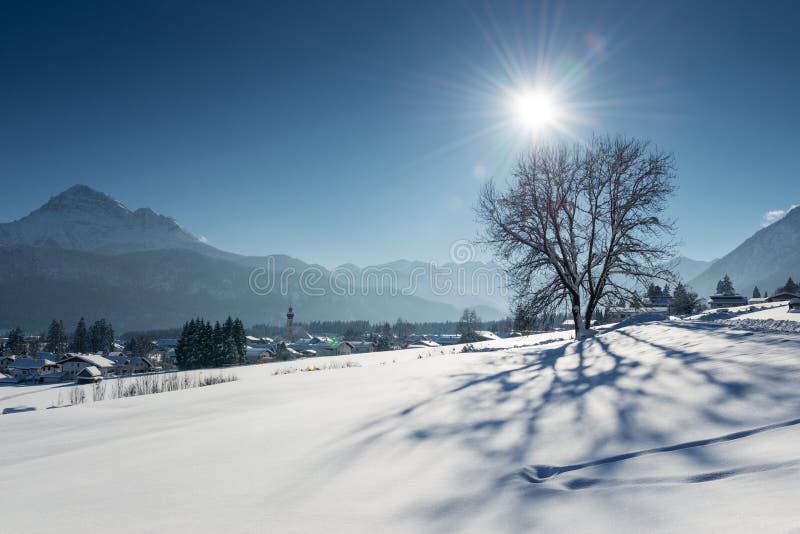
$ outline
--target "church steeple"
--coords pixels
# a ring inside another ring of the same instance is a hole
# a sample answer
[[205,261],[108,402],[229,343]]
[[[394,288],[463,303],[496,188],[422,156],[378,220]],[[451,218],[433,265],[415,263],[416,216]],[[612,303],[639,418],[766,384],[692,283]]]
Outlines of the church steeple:
[[286,337],[288,341],[293,341],[293,327],[294,313],[291,304],[286,315],[287,320],[286,325]]

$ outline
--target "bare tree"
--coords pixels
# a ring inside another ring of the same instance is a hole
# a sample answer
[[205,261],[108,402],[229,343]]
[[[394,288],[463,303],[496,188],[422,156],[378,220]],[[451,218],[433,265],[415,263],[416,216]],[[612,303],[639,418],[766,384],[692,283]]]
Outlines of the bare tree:
[[673,226],[660,218],[674,189],[674,164],[672,156],[654,149],[647,142],[624,138],[596,137],[582,145],[535,145],[517,164],[507,191],[501,192],[492,181],[482,190],[477,208],[479,219],[486,225],[483,239],[505,263],[520,304],[530,315],[552,311],[565,302],[570,304],[577,338],[590,327],[595,308],[608,300],[642,303],[636,287],[645,288],[653,280],[673,281],[674,276],[665,265],[673,253]]
[[459,320],[457,327],[457,333],[463,336],[468,336],[475,333],[475,331],[479,330],[481,326],[481,321],[474,309],[465,308]]

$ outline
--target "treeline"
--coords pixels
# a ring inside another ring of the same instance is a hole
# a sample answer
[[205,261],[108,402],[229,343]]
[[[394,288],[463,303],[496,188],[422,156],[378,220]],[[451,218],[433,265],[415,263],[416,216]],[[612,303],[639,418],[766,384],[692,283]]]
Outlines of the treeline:
[[233,319],[229,316],[223,324],[217,322],[212,326],[210,322],[206,321],[201,318],[193,319],[185,324],[178,339],[175,351],[177,366],[182,369],[192,369],[230,365],[236,365],[245,363],[246,343],[245,327],[239,318]]
[[7,343],[0,347],[0,352],[13,355],[27,355],[42,350],[56,354],[63,354],[68,352],[89,353],[107,353],[112,351],[115,339],[113,326],[104,319],[99,319],[88,327],[85,319],[81,318],[72,334],[68,335],[65,330],[62,320],[54,319],[46,331],[38,336],[29,336],[18,326],[9,332]]
[[[495,332],[549,330],[560,327],[567,315],[563,313],[537,314],[528,315],[523,308],[518,308],[515,316],[498,320],[482,321],[472,309],[464,310],[470,312],[466,327],[464,315],[459,321],[444,321],[410,322],[400,318],[394,322],[372,322],[365,320],[341,321],[315,321],[294,323],[295,335],[307,332],[314,334],[327,334],[339,336],[346,340],[364,340],[373,341],[386,338],[402,340],[412,334],[423,335],[446,334],[463,334],[465,329],[472,330],[485,330]],[[247,330],[247,334],[258,337],[281,338],[287,333],[285,325],[255,324]],[[603,317],[602,312],[598,312],[596,317],[602,321]]]
[[120,335],[120,340],[127,341],[136,338],[146,338],[151,340],[168,339],[177,339],[180,335],[182,331],[182,327],[176,327],[174,328],[154,329],[144,330],[127,331]]
[[[387,322],[372,322],[365,320],[339,321],[322,321],[300,322],[294,323],[294,331],[296,335],[305,332],[316,334],[328,334],[340,336],[346,340],[373,340],[375,335],[385,336],[390,335],[399,339],[404,338],[411,334],[427,335],[436,334],[459,334],[459,321],[423,322],[408,322],[401,318],[393,323]],[[256,324],[247,329],[247,334],[258,337],[281,338],[287,333],[285,325]],[[513,329],[514,321],[511,317],[503,320],[479,322],[477,330],[506,331]]]

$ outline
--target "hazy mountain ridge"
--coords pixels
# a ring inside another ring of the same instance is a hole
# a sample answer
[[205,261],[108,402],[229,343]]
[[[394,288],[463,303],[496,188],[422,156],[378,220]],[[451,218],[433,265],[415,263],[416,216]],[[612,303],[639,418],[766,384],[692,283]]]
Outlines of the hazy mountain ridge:
[[[211,318],[238,315],[247,322],[282,323],[288,303],[294,304],[300,320],[352,319],[393,320],[400,317],[410,320],[456,320],[462,307],[473,306],[489,320],[506,314],[505,300],[494,296],[438,292],[428,275],[410,280],[413,270],[431,264],[404,261],[361,269],[349,264],[331,271],[286,255],[242,256],[216,249],[189,233],[170,217],[160,215],[145,207],[131,212],[124,204],[101,192],[82,185],[71,187],[28,215],[16,221],[0,224],[0,289],[11,304],[0,311],[0,326],[22,325],[28,328],[42,328],[55,316],[71,322],[82,316],[104,316],[125,330],[176,326],[192,316],[202,315]],[[332,291],[333,282],[346,269],[349,274],[346,291]],[[254,273],[260,273],[259,283],[273,284],[267,293],[250,288]],[[285,289],[279,286],[282,272],[294,273]],[[365,272],[380,273],[391,270],[391,279],[369,276]],[[462,272],[475,271],[481,264],[463,266]],[[314,271],[320,277],[303,279],[302,273]]]

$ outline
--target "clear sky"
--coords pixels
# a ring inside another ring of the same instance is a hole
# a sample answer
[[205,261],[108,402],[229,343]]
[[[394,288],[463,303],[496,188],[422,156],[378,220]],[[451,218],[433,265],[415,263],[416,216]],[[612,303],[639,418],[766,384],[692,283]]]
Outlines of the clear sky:
[[722,256],[763,225],[764,214],[800,203],[797,167],[800,71],[798,13],[792,2],[387,2],[219,2],[179,1],[51,2],[6,0],[0,4],[0,222],[19,218],[68,186],[81,182],[110,194],[132,208],[147,207],[176,218],[184,227],[220,248],[246,254],[284,253],[332,267],[346,261],[362,265],[400,259],[445,260],[452,241],[476,235],[473,207],[480,184],[490,176],[502,181],[528,135],[512,112],[514,95],[528,88],[545,89],[560,111],[557,120],[538,135],[582,139],[594,130],[648,138],[676,156],[680,187],[672,205],[685,255],[702,260]]

